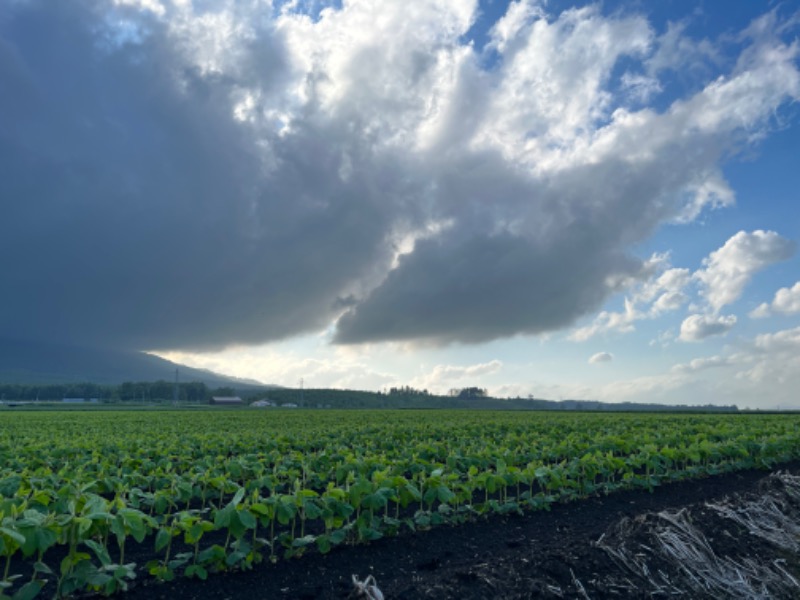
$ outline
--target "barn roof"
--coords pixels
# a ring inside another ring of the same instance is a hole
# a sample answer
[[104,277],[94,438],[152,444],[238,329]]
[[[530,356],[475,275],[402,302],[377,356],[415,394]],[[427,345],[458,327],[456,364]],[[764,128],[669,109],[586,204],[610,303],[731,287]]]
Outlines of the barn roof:
[[213,396],[212,399],[213,402],[223,404],[240,404],[244,401],[238,396],[233,397],[229,397]]

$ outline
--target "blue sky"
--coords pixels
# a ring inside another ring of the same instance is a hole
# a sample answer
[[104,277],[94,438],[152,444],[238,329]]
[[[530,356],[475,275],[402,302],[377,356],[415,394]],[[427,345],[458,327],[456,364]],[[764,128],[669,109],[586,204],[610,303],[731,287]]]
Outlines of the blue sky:
[[57,337],[77,344],[151,351],[186,364],[287,386],[376,389],[405,384],[438,392],[477,384],[496,395],[800,408],[800,272],[797,191],[800,187],[800,5],[796,2],[480,2],[222,2],[191,0],[83,0],[53,8],[41,2],[0,0],[0,135],[0,218],[15,225],[0,244],[31,249],[2,273],[12,289],[26,290],[0,311],[0,338],[33,340]]

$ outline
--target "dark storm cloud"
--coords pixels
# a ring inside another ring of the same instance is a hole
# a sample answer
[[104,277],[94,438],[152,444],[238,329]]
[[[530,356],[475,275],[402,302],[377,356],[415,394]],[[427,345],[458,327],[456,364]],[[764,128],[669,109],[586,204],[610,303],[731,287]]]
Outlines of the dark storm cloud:
[[462,38],[475,16],[457,3],[421,2],[410,12],[399,3],[355,3],[312,20],[249,2],[221,6],[128,1],[0,2],[0,282],[0,338],[42,340],[139,349],[197,349],[274,340],[326,328],[341,315],[335,338],[340,343],[416,339],[471,342],[558,329],[600,306],[623,278],[637,274],[641,264],[627,252],[668,218],[694,218],[704,206],[730,203],[717,166],[731,142],[761,133],[765,122],[787,98],[800,97],[795,57],[782,42],[764,36],[738,64],[732,77],[664,112],[629,113],[604,87],[620,57],[646,57],[652,34],[643,19],[605,19],[591,8],[531,26],[530,20],[509,18],[496,35],[497,64],[488,70]]
[[[73,3],[21,6],[2,24],[0,134],[1,266],[4,294],[0,316],[0,331],[4,337],[68,340],[131,347],[195,347],[239,341],[258,342],[324,326],[332,316],[337,296],[387,253],[381,247],[392,209],[370,205],[371,184],[354,177],[345,185],[336,175],[338,151],[319,142],[337,134],[308,125],[273,151],[280,172],[268,172],[258,151],[257,133],[232,119],[228,94],[232,81],[200,75],[166,43],[157,23],[150,23],[147,43],[108,50],[97,45],[97,6]],[[259,75],[265,80],[282,78],[280,56],[265,61],[272,71]],[[383,184],[393,186],[390,165],[384,165]]]
[[[475,165],[441,167],[441,172],[459,175],[444,178],[439,187],[447,198],[461,199],[448,221],[451,225],[433,239],[419,240],[411,253],[402,256],[397,266],[374,291],[339,320],[336,341],[344,344],[386,339],[427,340],[437,343],[459,342],[474,343],[522,333],[537,334],[569,326],[579,317],[599,308],[622,280],[639,275],[643,263],[623,253],[624,247],[648,235],[659,222],[677,209],[674,202],[655,203],[637,202],[636,198],[656,196],[669,185],[669,173],[646,167],[625,176],[626,164],[611,160],[599,165],[573,169],[537,186],[534,198],[525,197],[525,178],[497,165],[488,168],[501,177],[489,177]],[[481,200],[488,197],[502,199],[506,193],[513,199],[526,199],[504,216]],[[481,164],[485,167],[492,161],[484,156]]]
[[367,300],[340,320],[337,339],[340,343],[374,341],[386,339],[428,339],[440,342],[481,342],[519,333],[541,333],[569,325],[576,317],[600,306],[607,294],[605,279],[610,265],[630,268],[630,261],[621,256],[611,257],[580,246],[584,240],[573,243],[562,239],[562,246],[539,247],[534,242],[506,234],[460,240],[423,240],[417,247]]

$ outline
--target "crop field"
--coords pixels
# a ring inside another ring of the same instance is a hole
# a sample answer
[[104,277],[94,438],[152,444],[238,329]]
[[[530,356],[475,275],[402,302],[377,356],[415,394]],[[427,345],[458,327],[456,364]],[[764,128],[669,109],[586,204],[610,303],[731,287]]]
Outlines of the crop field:
[[492,514],[510,514],[550,508],[551,504],[631,489],[656,490],[665,483],[756,467],[770,467],[800,457],[800,415],[690,415],[432,411],[185,411],[10,412],[0,415],[0,563],[2,598],[64,597],[87,590],[107,594],[126,590],[134,578],[169,581],[179,578],[205,579],[215,572],[255,569],[261,562],[278,562],[407,532],[425,530],[447,523],[472,523]]

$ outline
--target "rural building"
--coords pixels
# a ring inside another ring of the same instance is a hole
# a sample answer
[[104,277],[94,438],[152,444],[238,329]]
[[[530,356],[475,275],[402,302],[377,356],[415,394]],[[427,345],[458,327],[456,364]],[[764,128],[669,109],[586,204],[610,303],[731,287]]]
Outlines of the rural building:
[[273,403],[266,399],[262,399],[254,402],[249,406],[253,407],[262,408],[267,407],[271,407],[275,406]]
[[210,404],[215,405],[233,406],[240,405],[244,405],[243,400],[239,397],[221,397],[215,396],[210,399]]

